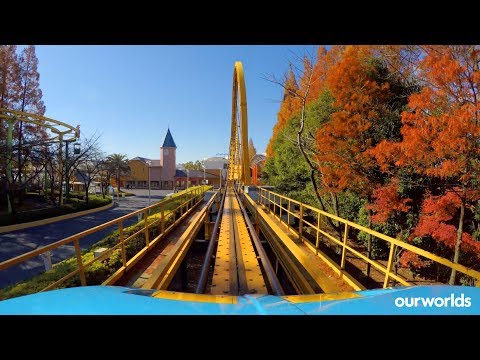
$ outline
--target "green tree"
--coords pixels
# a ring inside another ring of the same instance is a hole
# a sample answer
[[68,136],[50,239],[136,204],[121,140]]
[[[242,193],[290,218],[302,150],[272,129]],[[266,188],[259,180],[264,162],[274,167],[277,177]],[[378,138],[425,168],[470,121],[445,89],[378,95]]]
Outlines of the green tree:
[[[17,103],[15,107],[20,111],[33,113],[37,115],[44,115],[46,109],[42,99],[42,92],[39,85],[40,75],[38,71],[38,59],[35,53],[35,46],[30,45],[23,49],[18,59],[18,77],[15,82],[15,90],[17,94]],[[18,141],[17,167],[18,171],[18,182],[22,187],[22,171],[25,164],[23,157],[23,145],[25,140],[37,140],[45,134],[45,130],[41,126],[29,124],[25,129],[22,121],[18,121],[17,135]]]
[[112,171],[115,176],[118,192],[120,192],[120,177],[130,174],[130,169],[127,156],[123,154],[115,153],[116,154],[109,155],[106,160],[107,165]]
[[[304,158],[298,145],[298,131],[301,121],[301,114],[297,114],[291,117],[285,125],[277,134],[271,145],[274,155],[267,159],[264,171],[265,176],[264,180],[269,184],[277,187],[277,190],[289,196],[315,206],[321,205],[316,197],[311,178],[311,167],[304,161],[299,161]],[[328,91],[322,93],[318,99],[307,106],[305,113],[303,135],[301,139],[305,151],[310,158],[315,151],[315,139],[314,135],[318,129],[328,120],[330,115],[334,110],[332,106],[333,102],[333,98]],[[316,174],[318,182],[318,174]]]
[[184,168],[190,170],[203,170],[202,163],[201,161],[197,160],[195,162],[191,161],[189,161],[183,164]]

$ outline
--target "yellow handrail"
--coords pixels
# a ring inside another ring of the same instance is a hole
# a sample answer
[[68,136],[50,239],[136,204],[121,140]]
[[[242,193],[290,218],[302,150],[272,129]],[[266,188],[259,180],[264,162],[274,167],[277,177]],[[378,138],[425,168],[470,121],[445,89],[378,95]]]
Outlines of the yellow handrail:
[[[132,266],[126,258],[125,243],[133,238],[138,234],[145,231],[146,237],[146,246],[142,248],[139,252],[144,251],[154,246],[158,240],[167,233],[182,219],[188,214],[190,210],[202,200],[204,193],[213,188],[210,186],[197,186],[183,191],[174,195],[172,198],[162,200],[156,203],[100,225],[45,246],[7,260],[0,263],[0,271],[7,269],[18,264],[29,260],[48,251],[56,249],[66,244],[74,242],[75,256],[77,260],[77,268],[40,291],[45,291],[54,288],[79,273],[82,286],[88,285],[86,280],[85,269],[89,266],[98,261],[102,261],[117,248],[121,247],[122,268],[126,268]],[[98,257],[91,260],[86,263],[83,263],[81,248],[78,242],[84,237],[114,225],[118,225],[120,238],[119,243],[108,249]],[[124,221],[142,213],[144,214],[143,228],[129,236],[125,239],[123,235],[123,227]],[[159,221],[161,222],[161,232],[154,240],[150,240],[148,234],[148,228]],[[150,223],[147,222],[148,216],[157,212],[161,212],[161,218]],[[169,216],[165,216],[165,211],[168,205],[180,203],[173,209],[168,209],[170,212]],[[165,223],[171,214],[173,218],[173,223],[166,227]],[[175,215],[178,209],[181,214],[180,218],[175,219]]]
[[[391,271],[393,266],[395,250],[395,247],[400,247],[433,261],[454,269],[475,279],[477,286],[480,286],[480,272],[439,256],[413,245],[378,232],[353,222],[334,215],[267,189],[259,185],[259,196],[257,203],[266,206],[273,205],[274,209],[281,209],[277,212],[284,210],[287,213],[288,229],[296,233],[303,242],[304,225],[306,225],[316,231],[316,243],[314,248],[308,241],[304,242],[313,250],[318,249],[318,241],[320,234],[332,240],[336,245],[341,246],[342,252],[340,265],[343,270],[345,267],[347,250],[373,266],[385,274],[384,283],[383,288],[387,287],[390,279],[393,279],[406,286],[413,285],[405,279]],[[389,243],[390,247],[387,267],[376,261],[369,258],[347,244],[348,228],[350,227],[357,229]],[[306,208],[307,209],[317,214],[317,220],[322,215],[344,224],[343,239],[337,239],[320,228],[320,221],[315,225],[305,220],[303,215]],[[290,225],[290,216],[299,219],[298,231]],[[291,204],[299,205],[299,212],[291,211]],[[284,223],[284,219],[273,211],[273,215],[280,221]],[[287,203],[287,208],[283,207],[284,199]]]

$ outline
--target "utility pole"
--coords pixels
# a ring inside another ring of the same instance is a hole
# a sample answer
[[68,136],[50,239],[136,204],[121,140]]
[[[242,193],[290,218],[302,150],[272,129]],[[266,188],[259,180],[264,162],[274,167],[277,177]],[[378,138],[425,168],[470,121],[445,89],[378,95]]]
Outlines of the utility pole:
[[68,204],[69,192],[69,157],[68,159],[69,153],[69,140],[65,140],[66,146],[65,159],[66,177],[66,182],[65,199]]
[[62,155],[63,156],[62,152],[63,148],[63,135],[61,132],[59,135],[59,152],[58,156],[59,160],[59,204],[63,206],[63,167],[63,165],[64,167]]

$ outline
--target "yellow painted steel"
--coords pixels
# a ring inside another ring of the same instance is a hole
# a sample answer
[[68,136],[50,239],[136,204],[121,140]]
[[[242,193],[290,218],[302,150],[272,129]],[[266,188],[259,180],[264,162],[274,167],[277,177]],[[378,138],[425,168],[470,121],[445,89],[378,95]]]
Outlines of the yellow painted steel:
[[[257,222],[260,228],[269,242],[276,256],[282,263],[286,274],[297,292],[303,294],[313,294],[316,292],[294,261],[286,248],[282,246],[276,235],[275,229],[271,229],[259,214],[259,211],[257,214]],[[247,206],[251,209],[248,203]]]
[[[165,229],[165,219],[168,218],[164,216],[159,220],[154,221],[147,225],[147,221],[144,221],[145,226],[151,227],[161,221],[161,233],[157,236],[127,262],[126,265],[120,268],[102,283],[102,285],[113,285],[132,268],[151,250],[171,232],[179,224],[188,216],[192,213],[197,206],[201,203],[200,197],[196,197],[192,207]],[[148,211],[156,206],[160,207],[162,215],[164,215],[164,208],[166,203],[173,201],[170,199],[165,202],[160,202],[159,204],[150,206],[144,209],[150,209],[143,212]],[[187,199],[199,189],[191,188],[192,189],[189,193],[187,189],[181,196],[186,195]],[[128,237],[125,241],[126,242],[144,231],[144,227]],[[174,212],[191,200],[188,200],[184,202],[171,211]],[[95,261],[99,261],[103,255],[92,260],[89,264]],[[104,252],[106,253],[112,250],[117,246],[121,245],[121,243]]]
[[[294,240],[288,236],[286,232],[288,229],[283,230],[276,221],[265,212],[265,210],[260,208],[258,212],[259,217],[269,228],[273,230],[277,238],[289,251],[293,257],[297,259],[297,260],[310,275],[317,286],[327,293],[334,292],[338,292],[338,288],[318,267],[314,260],[308,254],[301,250]],[[308,293],[311,293],[309,289]]]
[[[0,118],[7,119],[7,120],[14,119],[17,121],[20,121],[37,125],[47,128],[57,136],[45,140],[47,141],[58,140],[66,135],[70,135],[71,136],[70,140],[74,141],[75,139],[80,137],[80,131],[79,126],[75,127],[63,122],[43,116],[30,113],[13,110],[4,108],[0,108]],[[67,140],[64,137],[63,140]],[[61,129],[60,127],[65,128]]]
[[241,262],[237,261],[237,266],[239,269],[239,291],[242,296],[244,293],[253,294],[267,294],[267,289],[250,236],[238,202],[238,198],[234,197],[232,199],[233,210],[236,230],[235,229],[236,240],[239,245],[240,254],[237,253],[237,259],[241,258]]
[[[89,229],[53,243],[39,248],[4,261],[0,263],[0,271],[7,269],[11,267],[29,260],[45,252],[56,249],[64,245],[74,243],[75,254],[77,261],[78,267],[68,274],[39,291],[47,291],[55,288],[79,273],[81,279],[85,276],[84,272],[86,268],[96,262],[104,261],[115,249],[121,248],[123,242],[120,242],[108,250],[100,256],[86,263],[81,259],[81,251],[80,246],[75,246],[76,242],[89,235],[103,230],[115,225],[123,224],[123,221],[135,217],[139,214],[146,211],[155,211],[157,207],[163,208],[177,201],[179,198],[196,196],[197,200],[204,195],[205,192],[211,189],[211,186],[199,186],[188,189],[176,194],[171,199],[164,199],[160,202],[151,205],[145,208],[134,211],[126,215]],[[134,257],[127,262],[125,267],[123,266],[101,285],[111,285],[129,269],[141,257]],[[161,240],[163,236],[175,226],[178,222],[171,225],[166,229],[162,226],[164,232],[151,241],[148,247],[143,248],[141,251],[146,252],[155,246],[157,242]],[[148,225],[153,226],[154,222]],[[165,216],[162,221],[167,218]]]
[[154,271],[150,277],[141,287],[145,289],[151,289],[166,290],[173,279],[179,267],[187,253],[189,248],[207,216],[210,207],[213,203],[216,196],[212,196],[210,200],[200,212],[194,215],[190,224],[172,248],[166,257],[162,261]]
[[[449,260],[436,255],[413,245],[380,233],[350,221],[305,204],[299,202],[277,193],[272,192],[262,187],[259,187],[260,191],[259,197],[259,203],[266,205],[272,203],[272,195],[291,202],[295,204],[300,205],[303,210],[307,209],[320,215],[323,215],[339,222],[372,235],[393,245],[398,246],[453,269],[454,269],[475,279],[477,286],[480,284],[480,272],[467,267],[463,265],[454,263]],[[370,259],[345,243],[347,239],[339,240],[310,223],[301,219],[298,213],[284,208],[290,214],[299,220],[302,225],[307,224],[313,229],[319,232],[337,244],[342,247],[342,253],[344,248],[365,261],[371,264],[379,270],[386,274],[384,288],[388,278],[394,279],[403,285],[409,286],[413,285],[403,278],[391,271],[392,265],[386,267],[374,260]],[[299,234],[295,230],[290,228],[290,231]]]
[[[248,185],[251,183],[248,149],[248,129],[247,106],[246,91],[243,66],[241,62],[235,62],[233,77],[232,109],[231,133],[229,159],[229,169],[228,180],[240,180],[243,184]],[[240,124],[237,122],[237,112],[239,112],[240,118]],[[240,126],[240,134],[238,134],[237,127],[239,124]]]
[[234,235],[232,230],[231,207],[231,199],[230,188],[227,192],[225,200],[223,214],[220,227],[220,230],[215,259],[214,269],[210,291],[211,294],[216,295],[234,294],[236,289],[231,289],[236,283],[232,284],[232,280],[230,277],[231,272],[230,270],[231,252],[236,250],[233,248],[231,249],[232,238]]
[[160,290],[151,295],[155,298],[174,300],[193,302],[215,303],[218,304],[237,304],[238,300],[236,296],[221,295],[199,294],[188,293]]
[[228,187],[224,206],[223,215],[220,228],[220,233],[215,260],[214,273],[212,279],[210,294],[220,295],[227,294],[233,295],[254,294],[267,294],[267,289],[256,254],[240,209],[238,201],[232,188]]

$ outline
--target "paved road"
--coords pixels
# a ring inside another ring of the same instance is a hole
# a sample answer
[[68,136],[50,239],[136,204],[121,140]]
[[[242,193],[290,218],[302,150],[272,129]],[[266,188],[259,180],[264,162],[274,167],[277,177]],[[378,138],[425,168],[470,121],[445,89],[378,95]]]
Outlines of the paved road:
[[[148,205],[148,190],[127,190],[137,195],[121,199],[110,209],[76,218],[8,233],[0,234],[0,262],[49,244],[132,212],[137,209],[142,208]],[[0,271],[0,288],[20,281],[42,272],[45,270],[43,260],[39,256],[31,260],[5,270]],[[83,238],[80,242],[81,248],[86,249],[118,228],[113,226]],[[63,246],[53,251],[52,256],[52,263],[58,262],[73,255],[74,251],[73,244]],[[168,190],[151,190],[151,202],[160,200],[167,194],[173,192]],[[137,221],[137,217],[133,217],[124,222],[124,226],[128,226]]]

